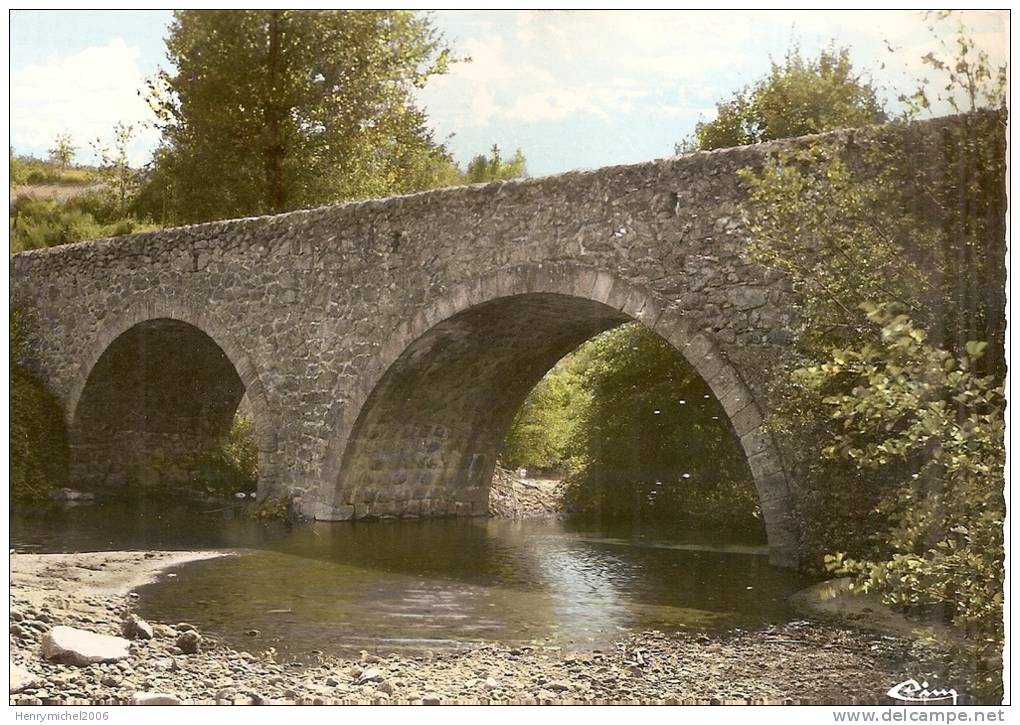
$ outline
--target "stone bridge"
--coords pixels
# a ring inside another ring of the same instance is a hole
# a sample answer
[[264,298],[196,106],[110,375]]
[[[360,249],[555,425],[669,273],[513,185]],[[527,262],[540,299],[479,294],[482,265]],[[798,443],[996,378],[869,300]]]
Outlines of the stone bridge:
[[271,216],[211,223],[17,254],[12,258],[11,303],[24,315],[24,361],[60,399],[69,425],[75,486],[116,486],[133,476],[151,476],[156,462],[199,450],[224,433],[243,397],[258,433],[259,496],[291,496],[299,511],[319,519],[484,514],[496,455],[510,420],[529,391],[558,359],[598,332],[636,319],[668,341],[707,382],[727,414],[757,486],[773,562],[793,565],[798,551],[797,486],[764,423],[772,407],[767,382],[797,330],[796,309],[788,281],[747,260],[742,167],[758,168],[771,153],[816,142],[851,158],[882,139],[914,144],[921,159],[936,160],[938,139],[950,118],[705,153],[551,177],[447,189]]

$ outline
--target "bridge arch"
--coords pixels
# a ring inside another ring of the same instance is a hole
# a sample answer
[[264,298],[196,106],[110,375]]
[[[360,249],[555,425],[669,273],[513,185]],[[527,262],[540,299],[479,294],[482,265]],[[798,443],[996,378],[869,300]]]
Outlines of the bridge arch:
[[[227,430],[242,397],[247,399],[258,448],[258,490],[260,499],[274,491],[277,480],[277,438],[274,420],[260,376],[250,356],[209,307],[156,292],[138,296],[122,313],[104,321],[95,337],[88,342],[67,396],[66,415],[71,445],[72,481],[104,486],[126,476],[128,464],[109,457],[113,446],[123,451],[133,446],[146,453],[145,437],[167,443],[166,454],[195,453],[200,445],[212,442]],[[176,431],[170,417],[177,416]]]
[[365,370],[341,414],[324,461],[322,483],[311,513],[318,519],[333,520],[388,515],[484,514],[496,452],[514,413],[534,385],[561,357],[595,334],[632,320],[642,323],[671,344],[706,381],[724,409],[746,457],[761,504],[773,564],[796,565],[798,532],[788,480],[771,434],[762,428],[763,416],[757,400],[709,335],[694,328],[681,311],[645,287],[605,271],[573,265],[535,264],[500,270],[453,288],[396,330]]

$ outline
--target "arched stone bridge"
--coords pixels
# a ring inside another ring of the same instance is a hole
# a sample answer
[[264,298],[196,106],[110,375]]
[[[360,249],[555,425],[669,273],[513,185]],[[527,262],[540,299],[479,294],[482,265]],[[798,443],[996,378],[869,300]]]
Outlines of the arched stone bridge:
[[[795,306],[786,280],[747,260],[741,168],[759,166],[770,153],[808,143],[802,139],[536,179],[450,189],[264,217],[205,224],[18,254],[12,258],[11,301],[25,316],[24,360],[63,403],[72,441],[72,474],[76,485],[115,485],[132,476],[172,476],[175,457],[201,449],[224,432],[244,395],[258,434],[260,496],[291,495],[300,511],[320,519],[484,514],[496,453],[512,416],[531,388],[558,359],[595,333],[637,319],[670,342],[708,383],[725,410],[757,486],[774,563],[791,565],[798,557],[796,485],[764,422],[771,407],[767,382],[796,331]],[[922,153],[952,119],[826,135],[814,140],[853,157],[871,139],[908,138]]]

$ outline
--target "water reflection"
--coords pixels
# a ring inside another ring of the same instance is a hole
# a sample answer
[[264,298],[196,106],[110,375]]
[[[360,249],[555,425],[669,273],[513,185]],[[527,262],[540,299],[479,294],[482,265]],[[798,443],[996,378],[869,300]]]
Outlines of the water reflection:
[[11,513],[12,547],[21,550],[49,550],[233,548],[243,550],[236,556],[190,564],[139,591],[141,615],[161,621],[190,621],[206,632],[240,649],[276,649],[286,656],[318,650],[333,651],[430,649],[486,640],[527,641],[546,638],[569,648],[603,647],[627,629],[671,629],[745,626],[788,618],[786,596],[806,583],[796,574],[768,566],[764,548],[752,541],[705,544],[705,532],[657,530],[610,530],[591,524],[551,521],[447,520],[299,525],[258,524],[228,511],[202,514],[181,509],[88,507],[39,515]]

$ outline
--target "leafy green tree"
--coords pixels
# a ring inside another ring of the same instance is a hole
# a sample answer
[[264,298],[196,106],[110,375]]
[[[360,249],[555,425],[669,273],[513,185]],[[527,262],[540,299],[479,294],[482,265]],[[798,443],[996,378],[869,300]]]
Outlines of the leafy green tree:
[[[933,71],[938,79],[933,88],[932,79],[925,77],[920,79],[913,93],[900,94],[897,99],[905,106],[905,115],[912,117],[931,110],[933,103],[944,102],[956,112],[974,111],[980,108],[1005,108],[1008,79],[1007,65],[993,66],[987,52],[978,48],[971,33],[959,15],[954,16],[952,11],[926,11],[927,29],[938,45],[938,52],[931,51],[921,58],[922,63]],[[946,24],[952,24],[951,40],[943,29]]]
[[501,465],[513,468],[523,467],[531,469],[553,470],[566,468],[577,455],[576,440],[578,434],[579,412],[586,409],[591,400],[582,385],[583,361],[577,354],[565,358],[537,384],[516,414],[508,432],[501,457]]
[[853,69],[847,48],[831,48],[821,51],[817,58],[804,59],[798,46],[794,46],[787,53],[782,64],[773,62],[768,75],[716,104],[717,116],[713,121],[698,122],[693,136],[677,144],[677,154],[694,150],[709,150],[757,143],[778,139],[819,133],[836,128],[852,128],[884,122],[886,117],[874,87]]
[[129,160],[129,147],[135,135],[134,125],[118,122],[114,128],[114,137],[112,145],[97,139],[91,143],[95,153],[99,159],[98,176],[116,201],[118,212],[122,215],[127,214],[129,202],[137,190],[139,181],[137,171],[131,167]]
[[863,475],[877,477],[886,484],[876,510],[890,525],[876,532],[872,556],[855,560],[841,552],[825,558],[829,571],[856,576],[855,589],[880,593],[886,602],[912,612],[935,613],[964,632],[969,641],[963,657],[977,667],[976,682],[986,696],[1001,695],[1000,660],[1003,635],[1003,528],[1005,513],[1002,480],[1005,458],[1004,388],[992,377],[978,374],[975,363],[988,344],[971,340],[960,358],[930,345],[922,331],[891,305],[863,305],[869,320],[881,328],[877,341],[855,349],[833,349],[829,361],[800,368],[794,378],[820,398],[832,421],[822,453],[826,459],[849,461]]
[[[878,592],[891,604],[933,614],[958,627],[966,642],[962,661],[971,664],[972,687],[995,699],[1001,642],[1003,440],[1005,196],[1005,160],[1000,113],[979,112],[963,118],[939,139],[940,164],[919,164],[895,135],[855,154],[854,168],[814,147],[770,159],[761,171],[743,174],[752,194],[749,218],[755,242],[749,249],[752,260],[784,270],[799,295],[802,328],[784,374],[773,381],[773,397],[780,402],[770,425],[790,455],[802,496],[804,548],[819,561],[826,552],[830,571],[855,575],[857,587]],[[970,41],[957,43],[960,56],[936,61],[944,68],[954,67],[956,90],[964,98],[996,100],[996,74],[987,67],[975,70]]]
[[54,141],[54,146],[48,151],[51,161],[59,165],[61,169],[66,169],[68,165],[72,162],[75,156],[77,148],[73,143],[71,136],[68,134],[59,134]]
[[685,519],[741,529],[755,520],[757,500],[750,474],[723,408],[700,377],[667,342],[639,324],[629,324],[596,337],[577,352],[586,404],[580,411],[573,443],[580,470],[571,482],[571,494],[577,506],[610,517]]
[[465,183],[474,183],[514,179],[523,177],[527,175],[525,156],[519,148],[512,159],[506,160],[502,159],[501,151],[498,145],[494,144],[488,156],[481,154],[477,155],[470,161],[464,174]]
[[173,221],[196,221],[282,211],[313,205],[427,188],[446,153],[432,138],[423,112],[416,104],[415,93],[431,76],[445,72],[450,60],[449,50],[427,16],[411,11],[313,11],[257,10],[249,11],[177,11],[166,41],[172,71],[161,71],[149,84],[149,98],[162,132],[162,146],[156,157],[152,182],[164,185],[160,192],[147,195],[171,206]]

